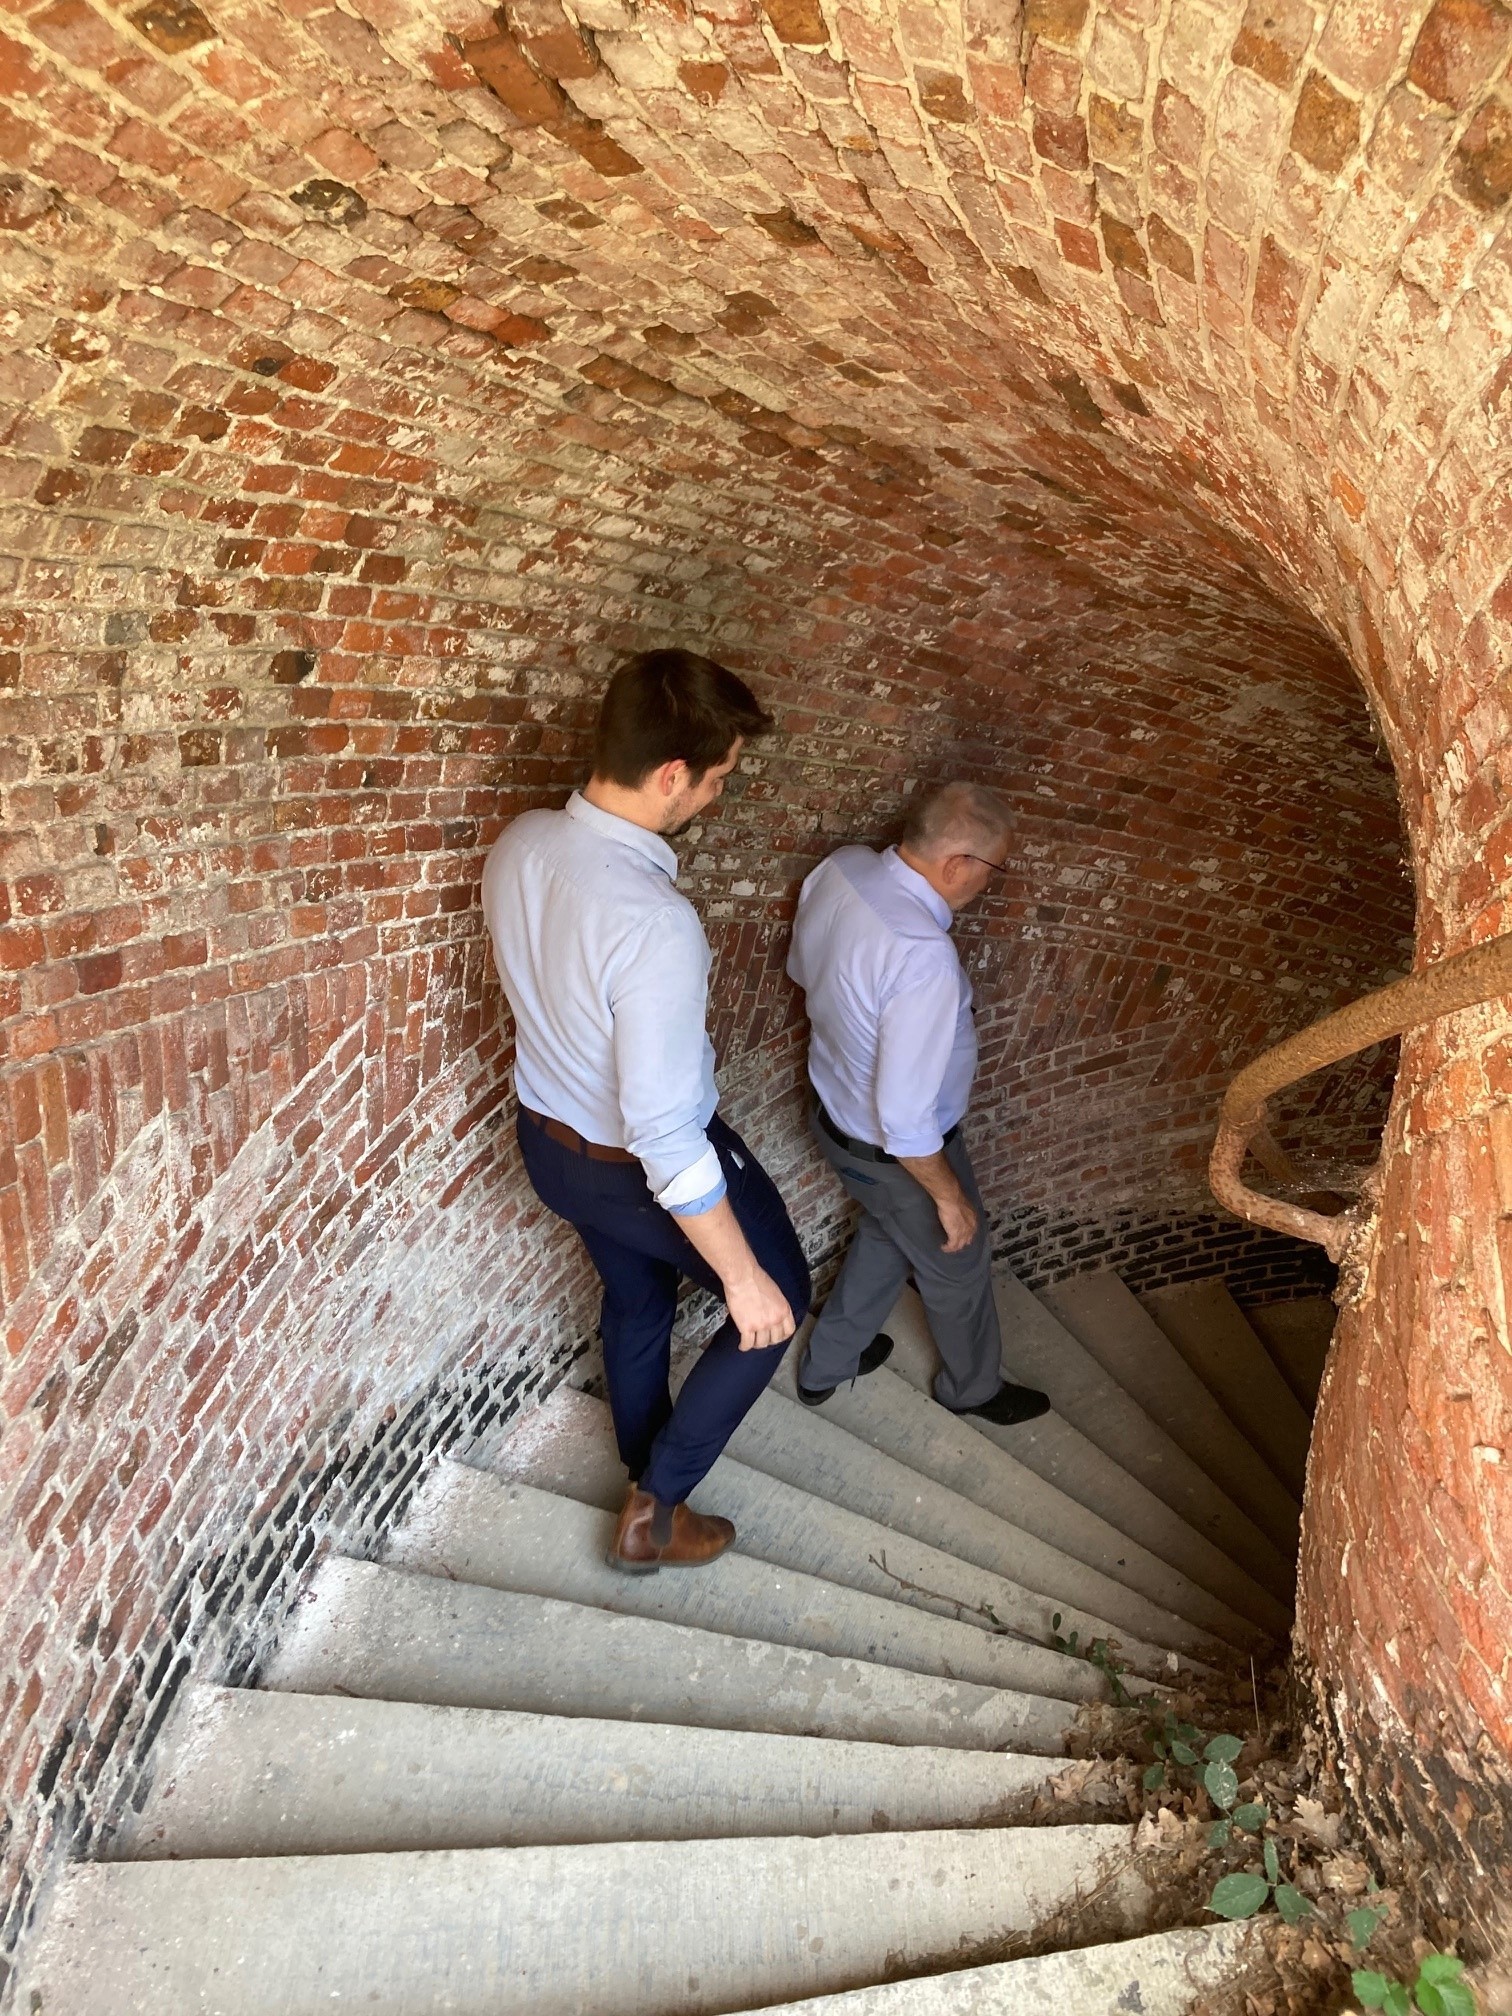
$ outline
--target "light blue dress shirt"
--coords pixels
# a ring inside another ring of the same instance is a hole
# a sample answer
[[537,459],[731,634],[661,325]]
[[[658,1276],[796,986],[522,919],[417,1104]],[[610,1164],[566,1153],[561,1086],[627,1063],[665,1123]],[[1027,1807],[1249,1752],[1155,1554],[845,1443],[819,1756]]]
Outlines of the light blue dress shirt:
[[828,1114],[841,1131],[899,1156],[926,1156],[941,1149],[944,1135],[965,1113],[978,1059],[971,990],[948,931],[953,913],[939,894],[891,848],[880,854],[861,845],[839,849],[807,877],[801,890],[788,965],[789,974],[804,990],[812,1029],[809,1078]]
[[696,1215],[719,1201],[727,1185],[705,1128],[717,1105],[713,1050],[704,1025],[711,953],[694,907],[676,890],[677,856],[662,837],[595,806],[574,792],[564,811],[532,810],[511,822],[489,852],[483,875],[483,904],[496,964],[516,1025],[515,1088],[520,1105],[568,1124],[588,1141],[625,1148],[641,1161],[656,1201],[678,1216]]

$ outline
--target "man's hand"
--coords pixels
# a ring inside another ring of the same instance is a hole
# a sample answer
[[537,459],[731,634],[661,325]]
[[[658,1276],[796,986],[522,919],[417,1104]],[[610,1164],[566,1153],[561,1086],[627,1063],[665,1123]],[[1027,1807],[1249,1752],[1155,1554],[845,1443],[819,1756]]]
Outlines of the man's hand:
[[970,1246],[976,1235],[979,1221],[977,1214],[962,1192],[955,1198],[942,1198],[937,1200],[937,1211],[944,1236],[943,1249],[946,1253],[960,1252]]
[[979,1215],[941,1149],[928,1156],[912,1157],[898,1156],[898,1162],[926,1191],[934,1202],[943,1233],[942,1251],[955,1254],[970,1246],[979,1231]]
[[796,1327],[789,1304],[771,1277],[758,1267],[752,1275],[723,1283],[729,1316],[740,1327],[739,1350],[746,1351],[769,1348],[784,1342],[792,1336]]

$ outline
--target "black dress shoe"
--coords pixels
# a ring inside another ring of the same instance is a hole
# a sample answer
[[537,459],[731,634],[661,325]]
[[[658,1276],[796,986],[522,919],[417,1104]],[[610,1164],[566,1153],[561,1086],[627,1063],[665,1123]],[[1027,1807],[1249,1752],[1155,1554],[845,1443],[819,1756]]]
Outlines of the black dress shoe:
[[[864,1376],[881,1367],[892,1353],[894,1346],[893,1340],[884,1333],[879,1333],[863,1351],[860,1357],[855,1377]],[[837,1388],[833,1386],[817,1389],[805,1387],[800,1376],[795,1381],[797,1396],[802,1404],[813,1407],[823,1404]]]
[[1007,1426],[1019,1424],[1037,1418],[1047,1412],[1050,1406],[1049,1396],[1040,1390],[1004,1381],[996,1393],[982,1403],[963,1408],[951,1408],[946,1410],[958,1415],[980,1417],[995,1425]]

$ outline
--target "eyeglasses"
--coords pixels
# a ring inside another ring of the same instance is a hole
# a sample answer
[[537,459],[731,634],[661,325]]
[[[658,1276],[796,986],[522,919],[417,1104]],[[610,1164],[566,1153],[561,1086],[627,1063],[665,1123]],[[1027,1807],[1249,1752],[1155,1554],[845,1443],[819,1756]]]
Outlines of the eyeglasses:
[[1009,864],[1007,861],[1001,862],[993,862],[970,853],[966,851],[964,858],[970,859],[988,867],[995,873],[1003,873]]

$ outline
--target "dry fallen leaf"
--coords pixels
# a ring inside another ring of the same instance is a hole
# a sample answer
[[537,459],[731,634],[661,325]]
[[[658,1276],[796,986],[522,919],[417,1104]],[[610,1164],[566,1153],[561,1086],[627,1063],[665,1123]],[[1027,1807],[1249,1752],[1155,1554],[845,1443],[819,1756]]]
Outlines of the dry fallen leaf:
[[1297,1828],[1323,1847],[1332,1849],[1337,1847],[1343,1816],[1326,1810],[1321,1801],[1302,1795],[1297,1798],[1294,1810],[1294,1820]]
[[1145,1815],[1136,1830],[1134,1845],[1136,1852],[1170,1853],[1182,1847],[1186,1835],[1186,1827],[1170,1808],[1162,1807],[1153,1815]]
[[1346,1853],[1326,1859],[1319,1868],[1323,1884],[1329,1889],[1350,1897],[1364,1895],[1369,1887],[1370,1872],[1367,1864],[1359,1857]]

